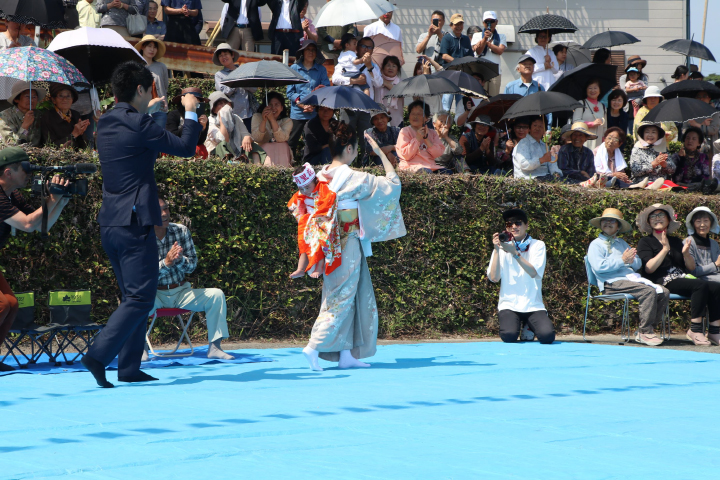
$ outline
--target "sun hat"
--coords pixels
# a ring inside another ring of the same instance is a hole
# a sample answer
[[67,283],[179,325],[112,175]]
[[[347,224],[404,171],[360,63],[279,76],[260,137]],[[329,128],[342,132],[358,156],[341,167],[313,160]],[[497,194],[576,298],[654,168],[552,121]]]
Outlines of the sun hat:
[[373,119],[377,116],[383,114],[388,118],[388,123],[392,122],[392,118],[389,114],[386,108],[383,104],[379,104],[381,108],[377,109],[370,110],[370,118],[371,124],[373,123]]
[[486,115],[480,115],[473,120],[469,122],[468,121],[468,125],[474,125],[478,124],[487,126],[491,128],[494,128],[494,126],[490,116]]
[[622,213],[620,210],[613,208],[606,208],[603,212],[601,216],[591,219],[589,223],[592,226],[596,228],[601,229],[601,221],[604,219],[612,219],[618,221],[620,224],[620,229],[617,233],[626,233],[632,231],[632,226],[629,222],[625,221]]
[[214,108],[217,102],[221,100],[226,100],[231,106],[234,103],[227,96],[227,95],[220,91],[215,91],[210,95],[208,99],[209,101],[209,105],[210,113],[213,113]]
[[571,137],[572,133],[577,132],[583,133],[586,137],[586,141],[589,140],[594,140],[598,138],[598,136],[594,134],[589,131],[585,122],[580,121],[573,123],[569,130],[561,134],[561,139],[566,140]]
[[646,100],[646,99],[650,97],[659,97],[661,102],[665,99],[664,98],[660,91],[659,87],[655,86],[649,86],[645,91],[642,101],[644,105]]
[[457,23],[462,22],[464,23],[464,19],[462,14],[456,14],[458,13],[454,14],[453,14],[450,19],[450,24],[453,25]]
[[636,219],[636,224],[641,232],[649,234],[653,233],[653,229],[648,220],[648,216],[653,212],[660,210],[664,211],[668,215],[670,222],[667,229],[667,233],[671,234],[679,229],[682,224],[676,220],[676,215],[673,208],[671,206],[663,204],[653,204],[640,212]]
[[325,59],[321,52],[319,47],[316,42],[312,39],[309,38],[302,40],[300,48],[296,52],[294,57],[299,58],[303,55],[305,49],[311,45],[315,45],[316,49],[316,54],[315,63],[321,64],[324,63]]
[[658,140],[664,138],[666,132],[660,125],[652,122],[646,121],[642,121],[639,125],[637,131],[637,135],[638,139],[644,139],[644,132],[646,128],[651,126],[657,128],[659,132]]
[[643,69],[647,64],[647,61],[642,59],[639,55],[633,55],[629,57],[628,56],[627,65],[630,66],[642,64]]
[[20,81],[13,84],[11,88],[11,93],[7,101],[11,104],[13,104],[15,99],[21,94],[26,91],[32,89],[37,97],[38,103],[42,102],[47,95],[47,91],[41,87],[33,85],[32,88],[30,82]]
[[171,101],[172,104],[181,104],[181,100],[183,96],[189,93],[192,94],[198,98],[198,102],[204,103],[208,103],[209,99],[203,97],[201,89],[197,87],[190,87],[182,89],[181,94],[174,97]]
[[222,66],[218,59],[219,55],[222,51],[228,51],[232,53],[233,57],[234,64],[238,60],[240,55],[238,51],[232,48],[232,46],[227,43],[220,43],[213,54],[212,60],[214,64],[218,66]]
[[163,57],[166,51],[166,46],[163,41],[158,39],[153,35],[144,35],[142,39],[135,44],[136,50],[142,54],[142,51],[147,43],[156,42],[158,50],[156,54],[153,58],[154,61],[156,61]]
[[55,83],[50,84],[49,92],[51,97],[56,97],[61,91],[66,90],[70,91],[73,99],[73,103],[77,102],[79,96],[78,93],[72,86],[63,84]]
[[709,214],[713,220],[713,224],[711,225],[710,232],[717,234],[720,234],[720,225],[718,221],[717,217],[708,207],[703,206],[694,208],[687,216],[685,224],[687,231],[689,235],[693,235],[695,231],[692,221],[695,214],[699,212],[705,212]]

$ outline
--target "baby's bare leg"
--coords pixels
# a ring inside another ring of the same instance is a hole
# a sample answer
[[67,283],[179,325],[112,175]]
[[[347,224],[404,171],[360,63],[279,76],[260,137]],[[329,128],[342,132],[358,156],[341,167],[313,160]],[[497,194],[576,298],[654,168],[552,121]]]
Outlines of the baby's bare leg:
[[310,273],[310,277],[313,278],[319,278],[322,273],[324,269],[325,264],[325,260],[321,259],[318,263],[314,265],[312,272]]
[[299,256],[297,270],[290,274],[290,278],[299,278],[305,276],[305,271],[309,262],[307,254],[303,253]]

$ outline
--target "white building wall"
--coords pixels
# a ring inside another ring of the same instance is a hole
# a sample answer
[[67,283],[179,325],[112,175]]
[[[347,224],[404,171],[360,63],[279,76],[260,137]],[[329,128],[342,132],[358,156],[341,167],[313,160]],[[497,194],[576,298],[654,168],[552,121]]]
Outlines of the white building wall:
[[[659,45],[673,39],[685,38],[686,24],[685,0],[568,0],[566,13],[566,2],[559,0],[483,0],[478,2],[458,0],[394,0],[397,7],[393,20],[403,29],[405,63],[404,72],[410,74],[416,59],[415,47],[418,36],[427,30],[431,13],[435,9],[443,10],[448,21],[453,13],[463,13],[466,28],[473,25],[481,25],[482,12],[486,10],[496,10],[500,25],[512,25],[516,30],[532,17],[545,13],[548,5],[552,14],[567,16],[579,29],[575,34],[564,34],[556,36],[554,40],[565,39],[583,43],[594,34],[609,30],[625,31],[639,38],[642,42],[632,45],[616,47],[617,50],[625,50],[626,56],[637,54],[649,62],[645,70],[653,84],[662,85],[661,78],[671,83],[670,76],[677,65],[684,63],[685,57],[658,49]],[[533,35],[515,34],[515,42],[509,45],[503,57],[503,85],[515,78],[515,64],[520,55],[534,45]],[[217,20],[224,4],[220,0],[203,0],[205,21]],[[325,2],[321,0],[310,0],[309,17],[313,18]],[[268,7],[263,7],[263,21],[270,21],[270,13]]]

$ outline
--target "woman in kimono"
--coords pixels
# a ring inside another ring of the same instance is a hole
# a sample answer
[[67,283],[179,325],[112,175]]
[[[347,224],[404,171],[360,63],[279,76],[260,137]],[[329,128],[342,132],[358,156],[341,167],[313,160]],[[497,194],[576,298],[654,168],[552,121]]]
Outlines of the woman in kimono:
[[371,242],[391,240],[404,236],[406,232],[399,204],[401,186],[399,178],[385,154],[371,137],[366,136],[367,142],[382,162],[387,176],[379,177],[349,168],[357,155],[358,138],[355,129],[340,121],[329,146],[334,160],[319,172],[320,187],[314,210],[305,229],[305,240],[309,248],[309,268],[313,268],[324,258],[322,304],[308,344],[303,350],[312,370],[322,371],[317,358],[339,363],[339,368],[366,367],[370,365],[358,360],[375,355],[378,324],[377,307],[366,259],[372,255]]

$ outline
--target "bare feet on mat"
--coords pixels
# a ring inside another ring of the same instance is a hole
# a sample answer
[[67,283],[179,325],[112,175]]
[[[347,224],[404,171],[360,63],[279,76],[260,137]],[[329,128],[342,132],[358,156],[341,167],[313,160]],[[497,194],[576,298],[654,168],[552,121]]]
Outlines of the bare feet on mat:
[[370,367],[370,364],[365,363],[358,360],[351,354],[350,350],[344,350],[340,352],[340,357],[338,367],[342,369],[353,368],[357,368]]
[[101,363],[85,354],[81,360],[82,365],[89,370],[93,376],[100,387],[105,388],[112,388],[115,386],[113,384],[107,381],[105,374],[105,367]]
[[315,350],[308,346],[306,346],[302,351],[305,357],[309,363],[311,370],[316,371],[324,371],[319,365],[318,359],[319,357],[319,351]]
[[131,375],[125,376],[118,376],[118,380],[122,382],[131,383],[137,383],[150,381],[154,381],[158,380],[158,379],[139,370],[137,372]]
[[209,343],[207,357],[208,359],[229,360],[234,360],[235,357],[223,351],[220,345],[221,340],[217,340],[217,341]]

